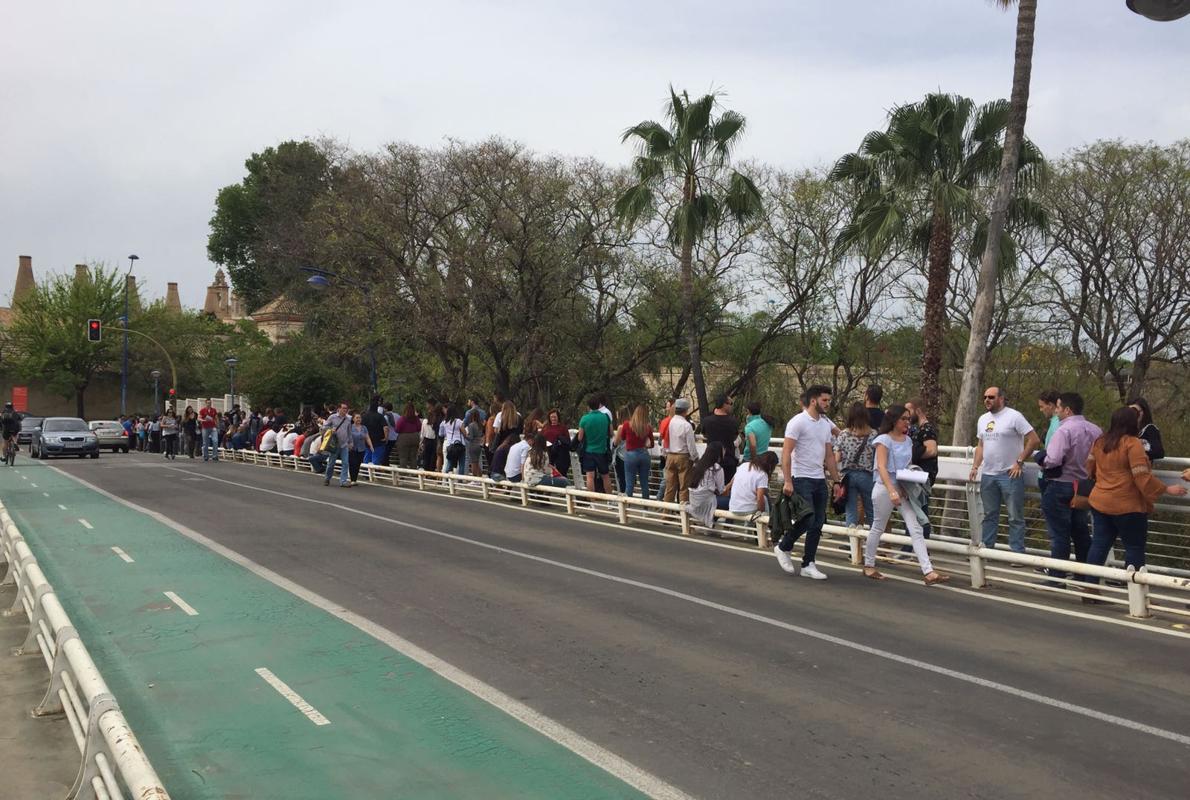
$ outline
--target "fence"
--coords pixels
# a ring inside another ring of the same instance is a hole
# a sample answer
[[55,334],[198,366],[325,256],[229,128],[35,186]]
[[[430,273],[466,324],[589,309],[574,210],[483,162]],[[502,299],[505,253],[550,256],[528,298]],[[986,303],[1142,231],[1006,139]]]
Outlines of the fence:
[[78,634],[28,546],[4,506],[0,502],[0,561],[9,565],[2,583],[17,585],[17,596],[9,615],[24,611],[30,623],[30,631],[18,654],[40,654],[50,672],[48,692],[33,712],[37,716],[64,713],[83,759],[67,800],[168,800],[169,795],[148,760]]
[[[982,514],[977,484],[939,480],[940,492],[961,497],[963,537],[942,532],[928,540],[928,549],[938,569],[967,577],[973,589],[996,585],[1014,587],[1051,596],[1064,596],[1126,607],[1131,616],[1144,618],[1156,611],[1190,618],[1190,578],[1144,567],[1138,570],[1057,560],[1038,552],[1017,553],[981,546],[978,521]],[[360,470],[361,479],[373,484],[469,497],[495,502],[505,502],[609,521],[620,525],[710,536],[767,548],[771,546],[766,515],[745,516],[717,510],[714,528],[700,527],[682,504],[573,489],[535,486],[468,475],[364,464]],[[828,523],[818,552],[859,564],[867,530]],[[220,458],[312,475],[308,460],[298,457],[244,450],[223,450]],[[879,556],[895,565],[909,557],[902,550],[910,541],[901,528],[894,528],[882,535]],[[1058,569],[1074,575],[1069,579],[1056,580],[1033,569]],[[1090,587],[1088,579],[1109,581],[1104,587]]]

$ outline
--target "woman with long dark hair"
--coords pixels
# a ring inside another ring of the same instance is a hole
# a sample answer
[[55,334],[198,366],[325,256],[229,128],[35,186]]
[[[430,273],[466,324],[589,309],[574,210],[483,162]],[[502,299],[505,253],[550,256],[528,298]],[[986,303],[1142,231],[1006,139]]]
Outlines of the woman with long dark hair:
[[929,586],[948,581],[949,577],[934,570],[927,549],[922,526],[896,478],[898,470],[907,470],[912,462],[913,445],[908,433],[912,418],[904,405],[892,405],[886,410],[878,435],[874,441],[875,452],[874,485],[872,493],[873,515],[865,546],[863,575],[879,581],[886,578],[874,567],[880,538],[894,509],[900,512],[920,566],[925,584]]
[[862,402],[855,402],[850,406],[844,428],[835,439],[834,447],[838,469],[843,473],[846,496],[845,522],[848,527],[859,525],[859,508],[862,504],[865,520],[869,522],[873,519],[872,492],[874,487],[874,451],[873,442],[877,434],[870,426],[870,414]]
[[[1139,417],[1135,408],[1126,405],[1113,412],[1108,431],[1094,443],[1087,464],[1088,480],[1095,482],[1089,498],[1093,523],[1092,542],[1087,562],[1102,566],[1117,538],[1123,539],[1126,566],[1144,567],[1148,517],[1153,511],[1155,501],[1163,495],[1183,496],[1188,492],[1184,486],[1167,485],[1155,477],[1140,437]],[[1098,584],[1097,577],[1090,581]]]
[[1161,434],[1154,421],[1150,405],[1144,397],[1138,397],[1130,402],[1129,407],[1133,408],[1138,414],[1139,438],[1150,462],[1164,458],[1165,454]]
[[571,471],[571,455],[569,430],[562,420],[559,409],[551,408],[547,413],[544,427],[540,431],[546,437],[550,461],[554,469],[565,478],[569,478]]
[[722,465],[724,450],[720,442],[709,442],[698,460],[691,466],[688,474],[689,486],[689,496],[687,504],[687,512],[698,522],[706,527],[714,527],[714,511],[720,507],[720,499],[724,503],[722,507],[726,508],[727,496],[725,492],[724,471]]
[[530,486],[546,486],[560,488],[568,487],[568,481],[563,477],[556,477],[547,450],[547,439],[543,433],[537,433],[533,438],[522,468],[522,481]]

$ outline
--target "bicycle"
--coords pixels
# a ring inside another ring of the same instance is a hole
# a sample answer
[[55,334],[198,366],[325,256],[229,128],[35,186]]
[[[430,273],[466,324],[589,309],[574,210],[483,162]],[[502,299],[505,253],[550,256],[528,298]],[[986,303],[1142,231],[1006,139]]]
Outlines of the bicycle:
[[5,438],[4,453],[4,462],[7,466],[11,467],[15,465],[15,457],[17,450],[15,436],[11,436]]

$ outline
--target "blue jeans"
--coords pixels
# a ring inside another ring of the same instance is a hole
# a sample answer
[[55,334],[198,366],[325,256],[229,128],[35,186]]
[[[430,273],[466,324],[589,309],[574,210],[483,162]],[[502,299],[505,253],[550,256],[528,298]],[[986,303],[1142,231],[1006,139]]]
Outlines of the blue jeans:
[[203,460],[218,460],[218,428],[201,428]]
[[650,498],[649,483],[649,477],[651,466],[651,461],[648,450],[644,448],[626,451],[624,459],[624,468],[626,480],[626,495],[630,497],[634,496],[634,489],[638,479],[641,486],[642,496],[645,500]]
[[853,469],[846,472],[848,491],[846,499],[846,510],[845,517],[846,525],[853,526],[858,525],[858,511],[860,503],[862,503],[866,520],[870,524],[873,518],[872,492],[874,485],[874,477],[871,471]]
[[459,456],[457,462],[452,460],[445,452],[448,448],[444,449],[444,472],[449,473],[454,472],[460,475],[465,475],[467,460],[465,447]]
[[806,566],[815,560],[816,551],[820,541],[822,528],[826,518],[828,493],[826,479],[802,478],[795,477],[793,481],[794,492],[810,504],[814,509],[814,514],[799,524],[793,531],[787,532],[782,536],[778,546],[782,551],[789,552],[802,533],[806,534],[802,566]]
[[329,482],[333,478],[336,458],[341,462],[340,467],[340,485],[346,485],[350,479],[350,446],[344,445],[329,451],[327,461],[325,473],[325,480]]
[[569,486],[568,482],[565,478],[548,476],[543,478],[537,485],[558,488],[565,488]]
[[1006,507],[1008,518],[1008,536],[1010,550],[1022,554],[1025,550],[1024,491],[1024,477],[1012,478],[1006,474],[981,476],[980,491],[983,508],[983,516],[981,533],[983,546],[994,549],[998,530],[1000,510],[1002,502]]
[[323,453],[316,453],[309,456],[309,461],[311,468],[314,473],[324,473],[328,459],[328,455]]
[[[1050,556],[1055,559],[1069,560],[1072,544],[1077,562],[1086,563],[1091,545],[1089,522],[1086,511],[1069,507],[1074,493],[1073,483],[1048,479],[1042,496],[1041,507],[1047,525],[1051,546]],[[1068,576],[1065,571],[1050,568],[1049,576],[1060,579]],[[1078,576],[1080,580],[1085,580],[1086,576]]]
[[[1126,566],[1140,567],[1145,565],[1145,547],[1147,536],[1147,514],[1138,512],[1118,515],[1108,515],[1091,508],[1094,530],[1089,554],[1087,559],[1088,563],[1103,566],[1117,538],[1123,539]],[[1099,578],[1090,578],[1090,582],[1098,584]]]

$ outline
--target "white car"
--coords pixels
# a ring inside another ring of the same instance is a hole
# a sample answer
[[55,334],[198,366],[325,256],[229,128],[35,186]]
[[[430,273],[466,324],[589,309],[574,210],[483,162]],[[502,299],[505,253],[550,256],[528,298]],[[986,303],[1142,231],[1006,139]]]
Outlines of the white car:
[[129,452],[129,440],[125,430],[118,421],[110,420],[103,421],[92,421],[88,423],[88,427],[98,437],[99,448],[109,448],[114,452],[121,451],[125,453]]

